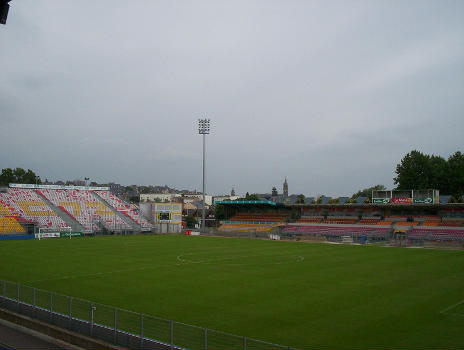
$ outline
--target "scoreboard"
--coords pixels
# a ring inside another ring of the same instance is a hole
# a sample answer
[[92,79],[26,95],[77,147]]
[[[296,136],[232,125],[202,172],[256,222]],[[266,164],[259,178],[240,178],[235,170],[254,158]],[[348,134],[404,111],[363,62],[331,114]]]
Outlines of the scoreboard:
[[152,215],[155,226],[155,230],[161,233],[180,233],[182,229],[182,203],[152,203]]

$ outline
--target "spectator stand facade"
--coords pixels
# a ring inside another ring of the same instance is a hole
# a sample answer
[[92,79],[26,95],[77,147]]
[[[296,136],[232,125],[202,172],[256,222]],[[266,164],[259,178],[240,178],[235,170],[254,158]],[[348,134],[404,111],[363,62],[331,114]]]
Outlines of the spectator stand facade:
[[109,192],[107,187],[68,186],[21,184],[10,184],[9,188],[0,192],[0,233],[7,234],[18,234],[26,232],[26,228],[30,225],[33,229],[31,233],[40,229],[46,229],[52,231],[64,231],[71,227],[73,232],[88,234],[99,232],[111,232],[115,233],[130,232],[151,231],[152,226],[139,212],[137,208],[126,203]]
[[[307,204],[282,205],[251,201],[240,201],[219,202],[225,206],[226,219],[221,222],[217,230],[211,230],[212,234],[246,237],[266,237],[285,239],[302,239],[336,241],[341,242],[345,237],[350,236],[350,241],[355,243],[368,242],[376,242],[388,244],[396,244],[399,236],[409,245],[416,245],[420,242],[430,242],[434,244],[446,244],[451,242],[458,245],[464,240],[460,232],[464,227],[464,203],[448,204],[421,202],[406,203],[401,202],[393,203],[376,203],[328,204]],[[400,193],[403,198],[407,198],[408,193]]]

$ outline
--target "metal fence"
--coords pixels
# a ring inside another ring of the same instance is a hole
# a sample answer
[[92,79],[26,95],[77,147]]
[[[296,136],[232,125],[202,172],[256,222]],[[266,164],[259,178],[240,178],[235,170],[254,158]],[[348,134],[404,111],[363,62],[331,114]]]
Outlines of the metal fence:
[[126,310],[31,287],[25,286],[12,282],[0,280],[0,307],[88,336],[121,346],[133,349],[176,349],[209,350],[241,349],[246,350],[285,350],[296,349],[250,338],[226,333]]

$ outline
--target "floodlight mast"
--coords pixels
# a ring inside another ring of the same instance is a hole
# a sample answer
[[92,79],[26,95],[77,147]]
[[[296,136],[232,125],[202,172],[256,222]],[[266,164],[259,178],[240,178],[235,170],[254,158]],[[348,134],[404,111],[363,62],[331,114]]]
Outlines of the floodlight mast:
[[202,213],[201,232],[205,232],[205,150],[206,146],[205,141],[205,136],[210,133],[210,119],[198,119],[198,130],[199,134],[203,135],[203,178],[202,199]]

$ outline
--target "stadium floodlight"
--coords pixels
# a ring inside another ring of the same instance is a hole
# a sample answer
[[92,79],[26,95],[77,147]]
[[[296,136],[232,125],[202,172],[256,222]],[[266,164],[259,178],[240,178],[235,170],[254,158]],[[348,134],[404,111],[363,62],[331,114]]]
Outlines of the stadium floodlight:
[[0,23],[5,25],[6,24],[9,8],[10,7],[8,3],[12,0],[0,0]]
[[203,135],[203,179],[202,200],[202,216],[201,231],[205,233],[205,147],[206,149],[205,140],[205,135],[210,133],[210,119],[198,119],[198,133],[202,135]]
[[198,119],[198,124],[199,134],[209,134],[210,132],[210,120],[208,119]]

